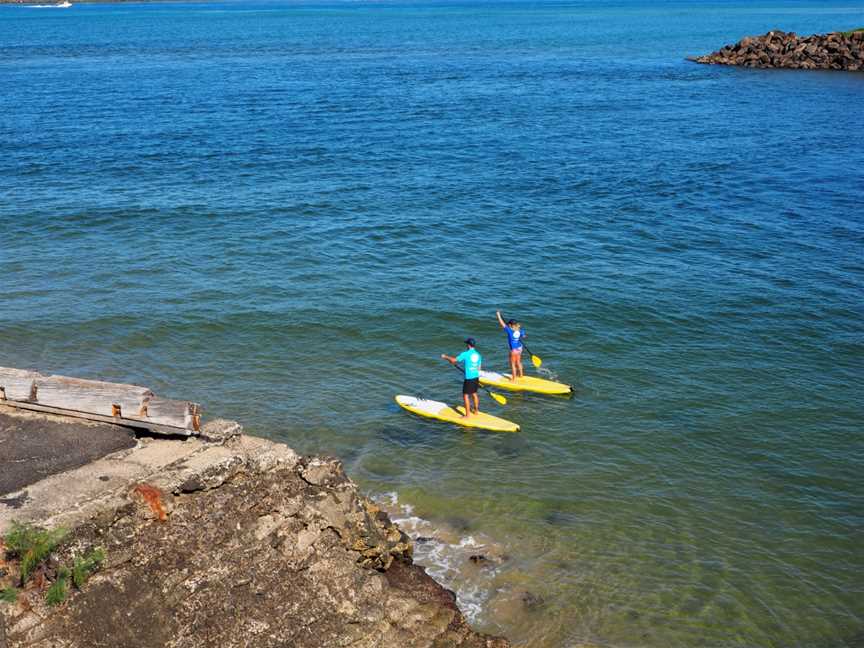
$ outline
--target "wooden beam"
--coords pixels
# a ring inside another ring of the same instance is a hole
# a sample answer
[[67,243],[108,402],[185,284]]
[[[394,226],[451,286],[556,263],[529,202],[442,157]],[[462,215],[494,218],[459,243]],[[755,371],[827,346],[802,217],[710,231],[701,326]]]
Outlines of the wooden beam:
[[36,372],[10,368],[0,367],[0,403],[29,409],[92,419],[177,434],[193,435],[200,429],[200,404],[159,398],[149,389],[141,386],[82,379],[56,375],[44,376]]
[[128,427],[146,429],[156,433],[168,435],[193,436],[198,433],[188,429],[165,425],[160,425],[143,420],[122,418],[100,415],[91,413],[45,406],[29,402],[2,400],[0,404],[17,408],[78,418]]
[[[144,399],[153,397],[153,392],[146,388],[140,386],[81,379],[54,375],[36,380],[37,394],[36,402],[42,405],[63,409],[68,409],[109,416],[114,415],[114,405],[124,412],[138,412]],[[185,427],[182,423],[182,418],[178,417],[179,427]]]
[[0,385],[3,389],[5,394],[4,398],[10,400],[25,401],[30,399],[34,383],[39,378],[44,377],[37,372],[33,371],[12,368],[0,367]]

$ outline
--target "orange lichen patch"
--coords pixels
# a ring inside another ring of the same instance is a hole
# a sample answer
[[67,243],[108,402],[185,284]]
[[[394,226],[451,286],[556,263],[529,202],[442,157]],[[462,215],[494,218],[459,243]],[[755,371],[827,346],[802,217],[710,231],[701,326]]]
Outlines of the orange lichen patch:
[[40,569],[35,572],[31,578],[28,584],[28,588],[33,587],[31,588],[39,591],[43,590],[46,586],[46,579],[45,575],[44,570],[40,568]]
[[147,484],[138,484],[132,491],[141,496],[149,506],[154,515],[161,521],[167,521],[167,513],[162,501],[163,493],[157,488]]

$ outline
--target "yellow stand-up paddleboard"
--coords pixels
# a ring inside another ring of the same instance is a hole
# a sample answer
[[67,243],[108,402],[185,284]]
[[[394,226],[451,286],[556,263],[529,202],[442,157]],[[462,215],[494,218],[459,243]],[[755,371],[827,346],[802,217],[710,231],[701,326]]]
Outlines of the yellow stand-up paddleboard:
[[480,383],[484,385],[512,391],[522,391],[553,395],[570,395],[573,391],[572,386],[532,376],[523,376],[514,381],[510,380],[510,374],[502,374],[494,372],[480,371]]
[[455,409],[442,402],[423,399],[405,395],[398,395],[394,398],[400,406],[408,411],[423,417],[430,418],[462,426],[498,432],[518,432],[521,428],[513,422],[481,412],[468,418],[463,418],[464,409],[461,405]]

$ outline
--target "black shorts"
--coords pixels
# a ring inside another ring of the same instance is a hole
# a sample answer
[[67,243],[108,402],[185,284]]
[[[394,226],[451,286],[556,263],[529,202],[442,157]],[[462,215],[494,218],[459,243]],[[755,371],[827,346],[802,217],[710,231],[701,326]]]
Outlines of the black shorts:
[[463,388],[462,393],[468,395],[477,393],[479,386],[479,378],[474,378],[472,379],[465,379],[463,383]]

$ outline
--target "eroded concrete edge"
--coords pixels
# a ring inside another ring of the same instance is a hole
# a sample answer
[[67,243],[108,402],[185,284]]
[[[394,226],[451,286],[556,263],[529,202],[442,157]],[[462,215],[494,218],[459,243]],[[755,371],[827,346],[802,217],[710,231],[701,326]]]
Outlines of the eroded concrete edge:
[[13,521],[38,524],[47,527],[74,527],[103,509],[119,505],[128,499],[131,490],[138,484],[147,483],[166,491],[199,490],[218,486],[246,466],[269,469],[279,464],[294,465],[300,457],[288,446],[259,438],[242,435],[242,428],[237,422],[217,420],[204,426],[202,438],[180,440],[143,438],[132,448],[112,453],[78,468],[50,476],[0,498],[0,534],[4,533]]

